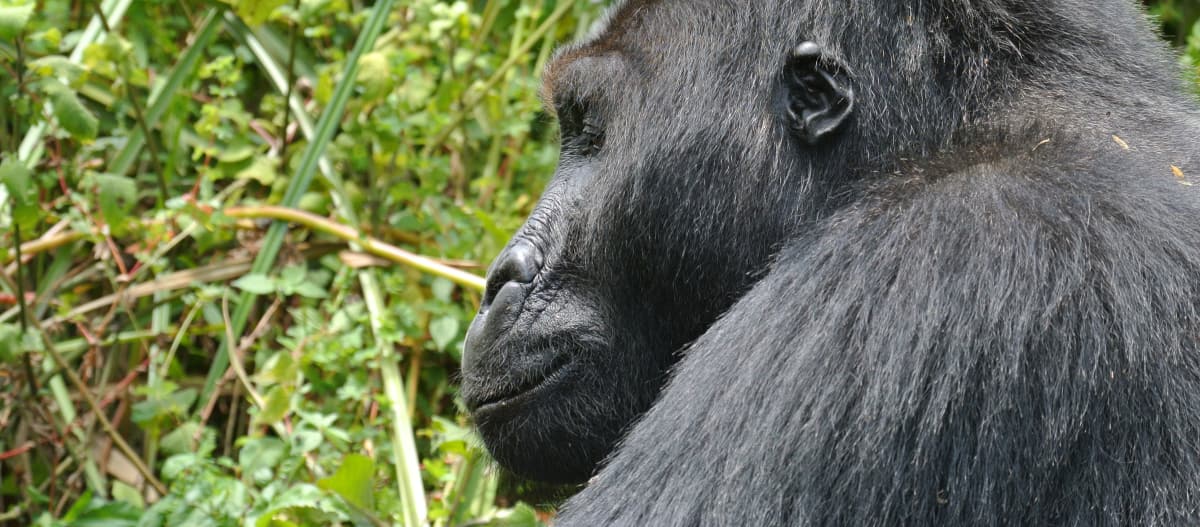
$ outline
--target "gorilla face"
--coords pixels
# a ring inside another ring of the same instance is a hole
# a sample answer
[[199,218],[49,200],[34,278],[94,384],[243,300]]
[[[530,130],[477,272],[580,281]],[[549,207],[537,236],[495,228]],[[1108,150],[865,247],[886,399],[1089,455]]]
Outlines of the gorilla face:
[[[811,198],[826,188],[812,177],[812,165],[829,162],[799,150],[836,130],[849,112],[851,97],[836,71],[819,65],[820,49],[812,44],[775,50],[747,49],[731,57],[720,35],[675,26],[672,10],[688,7],[629,2],[592,39],[560,51],[545,72],[545,99],[560,121],[562,147],[559,167],[534,212],[491,267],[483,303],[468,333],[463,362],[463,397],[489,449],[501,464],[526,477],[560,483],[584,481],[631,423],[652,404],[682,348],[701,334],[760,275],[784,238],[818,211]],[[744,22],[728,7],[709,14],[722,22],[704,25],[736,33]],[[764,82],[756,72],[764,67],[779,71]]]

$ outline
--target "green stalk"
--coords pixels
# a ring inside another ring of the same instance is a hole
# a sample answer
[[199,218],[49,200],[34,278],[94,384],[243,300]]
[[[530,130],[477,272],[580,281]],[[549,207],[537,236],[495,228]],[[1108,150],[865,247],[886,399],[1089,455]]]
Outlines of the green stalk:
[[429,274],[445,278],[467,288],[482,292],[485,287],[485,279],[391,245],[372,237],[366,236],[354,228],[334,222],[306,211],[275,206],[244,206],[225,209],[223,213],[234,218],[268,218],[300,224],[313,231],[329,234],[352,244],[356,250],[363,251],[415,268]]

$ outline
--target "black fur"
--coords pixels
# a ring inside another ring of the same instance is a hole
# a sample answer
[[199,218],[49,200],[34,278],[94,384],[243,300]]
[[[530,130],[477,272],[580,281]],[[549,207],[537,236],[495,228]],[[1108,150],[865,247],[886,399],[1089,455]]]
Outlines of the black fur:
[[[592,39],[562,51],[546,74],[548,99],[559,112],[564,144],[560,168],[538,208],[490,275],[489,292],[467,339],[463,393],[488,446],[501,463],[521,474],[551,481],[581,481],[608,459],[586,488],[566,504],[557,526],[996,525],[1200,525],[1200,186],[1200,108],[1139,10],[1128,0],[797,0],[743,2],[661,0],[624,2]],[[854,92],[853,111],[837,133],[809,145],[789,122],[788,57],[803,42],[815,42]]]

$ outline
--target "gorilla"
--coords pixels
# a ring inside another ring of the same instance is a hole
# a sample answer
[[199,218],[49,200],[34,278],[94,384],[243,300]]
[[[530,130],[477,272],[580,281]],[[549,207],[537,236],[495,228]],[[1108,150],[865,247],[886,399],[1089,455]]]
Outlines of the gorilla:
[[561,125],[561,162],[538,205],[490,269],[487,289],[465,345],[461,394],[491,454],[516,474],[541,481],[588,484],[562,507],[556,526],[802,526],[1200,525],[1200,186],[1200,106],[1178,64],[1133,0],[628,0],[615,6],[589,38],[559,51],[544,72],[544,98]]

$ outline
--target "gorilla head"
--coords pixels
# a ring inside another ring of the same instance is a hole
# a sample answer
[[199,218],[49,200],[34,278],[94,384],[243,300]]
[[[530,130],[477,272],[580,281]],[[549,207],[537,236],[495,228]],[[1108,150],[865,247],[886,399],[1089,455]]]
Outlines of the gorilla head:
[[[973,523],[1092,524],[1188,517],[1182,507],[1200,491],[1200,442],[1187,436],[1200,430],[1200,369],[1194,337],[1200,329],[1200,227],[1179,220],[1200,215],[1200,200],[1176,179],[1197,170],[1200,117],[1193,97],[1182,92],[1175,64],[1127,0],[784,0],[768,2],[633,0],[617,5],[591,38],[560,51],[544,73],[545,97],[563,132],[560,164],[538,207],[494,264],[464,352],[462,395],[497,461],[526,477],[559,482],[585,481],[628,431],[598,479],[570,503],[563,525],[920,525]],[[1155,464],[1107,464],[1112,449],[1155,449]],[[1147,429],[1134,422],[1151,406],[1166,416]],[[947,501],[951,482],[982,501]]]
[[463,366],[463,395],[492,453],[501,463],[528,477],[561,482],[584,480],[630,422],[652,403],[681,347],[701,334],[758,276],[787,235],[828,201],[831,182],[812,177],[815,169],[836,174],[836,146],[818,152],[805,149],[848,127],[855,99],[834,61],[811,41],[776,47],[764,41],[732,48],[717,29],[739,16],[731,5],[710,11],[685,28],[676,21],[697,16],[686,3],[657,6],[649,13],[647,3],[629,3],[614,12],[595,37],[560,51],[545,71],[544,99],[559,117],[562,145],[559,167],[533,214],[493,264],[481,309],[469,331]]

